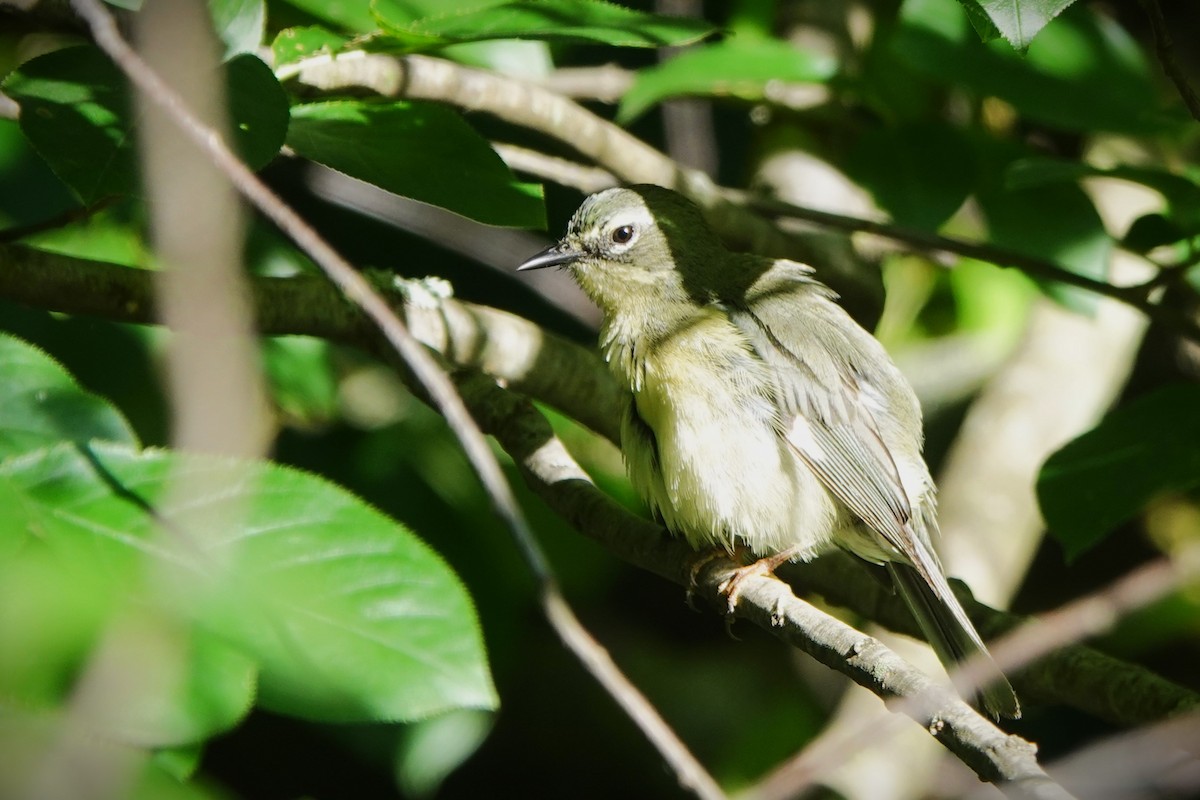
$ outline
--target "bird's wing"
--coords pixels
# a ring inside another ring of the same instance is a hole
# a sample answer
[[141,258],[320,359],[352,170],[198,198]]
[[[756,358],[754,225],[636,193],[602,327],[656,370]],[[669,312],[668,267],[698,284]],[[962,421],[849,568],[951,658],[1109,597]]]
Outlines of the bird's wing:
[[[827,489],[929,580],[939,568],[925,537],[914,531],[912,506],[880,419],[893,410],[887,407],[894,387],[874,385],[896,380],[897,376],[879,371],[878,343],[848,318],[842,310],[821,293],[804,286],[752,299],[743,308],[730,308],[730,316],[775,375],[780,409],[781,434]],[[806,315],[808,324],[798,327],[795,315]],[[885,368],[894,370],[883,355]]]

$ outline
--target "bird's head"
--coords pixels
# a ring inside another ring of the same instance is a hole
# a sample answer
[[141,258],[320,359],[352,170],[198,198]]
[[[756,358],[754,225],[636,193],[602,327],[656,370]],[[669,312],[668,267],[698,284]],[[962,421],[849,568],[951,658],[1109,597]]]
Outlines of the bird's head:
[[529,270],[557,266],[569,269],[582,288],[607,313],[619,313],[637,305],[671,302],[708,303],[707,274],[717,268],[726,251],[704,219],[698,207],[678,193],[650,184],[604,190],[587,198],[572,217],[566,234],[559,243],[525,261],[517,270]]

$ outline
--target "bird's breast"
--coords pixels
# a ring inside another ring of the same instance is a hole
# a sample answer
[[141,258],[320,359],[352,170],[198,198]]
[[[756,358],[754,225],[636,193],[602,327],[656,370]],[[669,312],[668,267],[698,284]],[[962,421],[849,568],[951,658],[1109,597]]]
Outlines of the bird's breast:
[[610,365],[631,391],[623,432],[623,449],[632,484],[671,529],[697,547],[745,545],[763,555],[797,546],[817,549],[831,537],[836,510],[827,492],[782,439],[772,374],[738,330],[717,314],[689,321],[668,337],[640,347],[630,346],[610,353]]

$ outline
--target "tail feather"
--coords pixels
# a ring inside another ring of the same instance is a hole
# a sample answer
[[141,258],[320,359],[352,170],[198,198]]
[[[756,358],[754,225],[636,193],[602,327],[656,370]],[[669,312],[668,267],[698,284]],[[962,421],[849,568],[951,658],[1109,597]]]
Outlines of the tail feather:
[[977,701],[992,718],[1006,717],[1015,719],[1020,717],[1020,707],[1013,689],[999,668],[992,659],[985,646],[963,609],[944,580],[939,582],[943,591],[939,592],[925,580],[915,568],[904,563],[888,562],[887,568],[895,585],[911,610],[919,626],[943,665],[950,669],[963,662],[981,656],[989,667],[986,683],[979,689]]

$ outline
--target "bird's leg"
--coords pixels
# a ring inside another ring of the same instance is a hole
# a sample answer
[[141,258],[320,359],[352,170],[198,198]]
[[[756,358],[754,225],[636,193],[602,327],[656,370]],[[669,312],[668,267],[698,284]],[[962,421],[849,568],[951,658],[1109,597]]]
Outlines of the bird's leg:
[[732,615],[736,608],[741,589],[741,584],[751,576],[771,576],[779,566],[791,560],[802,548],[790,548],[781,552],[761,558],[747,565],[734,570],[718,587],[718,591],[727,598],[727,614]]

